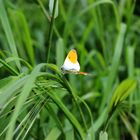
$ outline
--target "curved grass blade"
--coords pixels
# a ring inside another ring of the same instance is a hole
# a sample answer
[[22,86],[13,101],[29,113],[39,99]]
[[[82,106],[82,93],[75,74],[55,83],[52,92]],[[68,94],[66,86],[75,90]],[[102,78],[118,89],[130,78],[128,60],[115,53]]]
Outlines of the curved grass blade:
[[94,4],[91,4],[82,11],[80,12],[79,17],[83,16],[84,14],[93,8],[94,8],[102,4],[111,4],[113,8],[115,14],[116,20],[117,25],[116,23],[117,29],[119,29],[120,25],[120,20],[119,16],[118,11],[113,1],[109,0],[99,0],[95,2],[92,3]]
[[3,90],[2,88],[0,95],[0,107],[3,107],[5,103],[6,103],[9,98],[17,93],[16,91],[17,91],[21,90],[23,85],[25,84],[26,80],[28,80],[29,76],[28,75],[22,78],[18,77],[19,78],[21,78],[15,82],[15,81],[12,83],[5,89]]
[[121,26],[118,36],[115,47],[114,54],[111,67],[109,75],[107,82],[107,84],[103,98],[100,109],[100,111],[102,111],[104,106],[105,105],[108,98],[109,94],[111,91],[113,83],[115,79],[115,77],[117,73],[118,69],[121,56],[123,47],[124,38],[126,30],[126,26],[125,24],[121,24]]
[[61,109],[65,114],[70,121],[76,129],[80,135],[83,140],[85,139],[85,134],[82,127],[74,116],[66,107],[63,103],[58,96],[59,95],[57,95],[52,92],[47,92],[47,93],[54,101]]
[[34,86],[34,83],[36,79],[39,75],[40,71],[41,68],[45,66],[45,64],[41,64],[36,67],[34,69],[30,75],[29,76],[26,82],[20,95],[18,100],[17,101],[16,107],[11,119],[8,130],[6,136],[6,140],[12,140],[13,136],[13,132],[15,127],[16,120],[19,114],[20,110],[21,109],[23,105],[30,93]]
[[[0,19],[2,23],[2,25],[6,35],[6,39],[7,38],[10,49],[10,50],[12,53],[12,55],[18,57],[18,54],[14,39],[10,25],[7,14],[5,9],[4,2],[3,0],[0,0]],[[16,64],[19,70],[21,69],[20,63],[17,59]]]
[[[23,51],[25,50],[25,52],[24,52],[27,56],[29,59],[28,59],[30,63],[30,65],[31,63],[33,67],[35,63],[35,60],[32,40],[29,29],[26,19],[24,15],[21,11],[17,10],[15,11],[14,9],[14,11],[10,9],[11,10],[9,10],[12,17],[13,17],[12,19],[14,26],[15,29],[16,27],[15,31],[17,31],[17,35],[18,35],[21,41],[20,45],[22,45],[19,47],[26,47],[22,49],[24,50],[20,50]],[[22,32],[21,30],[22,27]]]
[[137,84],[135,80],[133,79],[126,79],[128,80],[124,80],[116,89],[114,93],[110,102],[109,110],[111,110],[111,109],[119,104],[121,104],[119,103],[126,99],[129,95],[130,94],[133,92],[136,87],[136,83]]
[[0,58],[0,63],[2,63],[4,67],[6,67],[7,70],[11,73],[15,75],[19,75],[19,73],[13,68],[11,66],[1,59]]
[[54,129],[53,127],[51,131],[45,139],[46,140],[57,140],[59,137],[61,133],[61,131],[56,127],[54,127]]

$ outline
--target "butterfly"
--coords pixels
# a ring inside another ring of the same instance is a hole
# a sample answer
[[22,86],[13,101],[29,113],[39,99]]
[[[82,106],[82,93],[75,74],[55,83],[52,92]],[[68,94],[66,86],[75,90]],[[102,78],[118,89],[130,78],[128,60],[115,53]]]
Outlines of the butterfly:
[[75,49],[71,49],[68,54],[65,60],[63,65],[61,67],[62,72],[65,74],[65,73],[69,73],[78,74],[86,75],[89,73],[84,72],[80,72],[80,65],[78,61],[78,58],[77,53]]

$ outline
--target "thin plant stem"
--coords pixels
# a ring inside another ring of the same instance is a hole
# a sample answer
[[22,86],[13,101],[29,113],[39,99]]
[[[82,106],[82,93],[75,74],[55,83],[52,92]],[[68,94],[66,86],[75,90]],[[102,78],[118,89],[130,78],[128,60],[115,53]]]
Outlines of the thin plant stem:
[[51,18],[49,30],[47,44],[48,48],[47,55],[47,64],[49,62],[49,58],[50,54],[51,43],[53,32],[54,18],[55,11],[56,7],[56,1],[58,0],[54,0],[53,8],[52,17]]
[[[42,0],[37,0],[44,15],[48,20],[50,23],[51,21],[51,16],[50,18],[49,14],[45,8],[42,2],[40,1]],[[54,31],[59,38],[61,37],[61,36],[58,31],[55,25],[53,25]]]
[[37,0],[37,2],[38,2],[40,6],[42,11],[43,11],[44,15],[46,16],[50,23],[51,19],[48,12],[46,10],[42,2],[40,1],[42,0]]

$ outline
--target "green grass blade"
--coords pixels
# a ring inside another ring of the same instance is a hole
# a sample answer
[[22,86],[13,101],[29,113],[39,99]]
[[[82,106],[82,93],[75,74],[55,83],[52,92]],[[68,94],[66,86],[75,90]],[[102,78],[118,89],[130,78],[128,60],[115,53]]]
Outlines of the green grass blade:
[[47,45],[48,49],[47,52],[47,64],[49,62],[50,52],[50,50],[52,46],[52,42],[53,28],[55,19],[54,21],[54,19],[56,6],[57,4],[57,0],[54,0],[53,7],[52,15],[51,19],[50,24],[48,35]]
[[128,75],[129,77],[133,77],[134,73],[134,67],[135,69],[134,64],[134,56],[135,48],[133,46],[129,46],[128,48],[127,46],[126,55],[126,61],[128,69]]
[[[14,39],[10,25],[8,18],[8,16],[5,9],[4,2],[3,0],[0,0],[0,18],[4,31],[6,35],[6,39],[7,38],[11,53],[12,53],[12,56],[14,56],[18,57],[17,49],[15,43]],[[20,63],[17,59],[16,64],[19,70],[21,69]]]
[[57,116],[56,115],[53,109],[49,103],[46,105],[46,107],[49,113],[52,117],[56,124],[59,130],[61,130],[63,133],[63,126],[61,122]]
[[29,59],[28,59],[31,64],[34,65],[35,63],[35,59],[33,45],[32,40],[29,29],[27,22],[27,21],[24,15],[21,11],[17,10],[16,11],[14,10],[9,10],[12,17],[13,17],[12,20],[15,25],[13,26],[17,29],[14,30],[17,31],[20,38],[22,42],[23,43],[19,45],[23,45],[19,47],[23,47],[23,51],[25,51],[25,52]]
[[46,140],[57,140],[59,137],[61,133],[61,131],[56,127],[52,128],[52,129],[48,135],[45,139]]
[[88,13],[90,9],[91,10],[93,8],[102,4],[111,4],[113,8],[116,19],[116,24],[117,22],[116,26],[118,30],[120,26],[120,20],[118,12],[116,7],[113,1],[109,0],[99,0],[95,2],[94,2],[80,12],[79,17],[80,17],[87,13],[87,11]]
[[111,109],[119,104],[128,97],[131,92],[132,94],[132,90],[133,92],[136,87],[136,83],[137,84],[135,80],[131,79],[126,79],[128,80],[124,80],[116,89],[114,93],[110,102],[110,108],[109,106],[110,109],[108,110],[112,110]]
[[74,129],[71,123],[66,119],[65,122],[65,127],[66,125],[65,129],[66,133],[65,131],[66,139],[67,140],[75,140],[74,131]]
[[13,136],[13,133],[17,117],[18,117],[20,110],[22,107],[25,101],[29,95],[31,91],[34,86],[34,82],[35,82],[37,76],[38,76],[40,69],[46,64],[41,64],[37,66],[32,72],[29,76],[27,82],[26,80],[26,84],[25,84],[21,93],[17,102],[16,107],[11,119],[9,128],[8,129],[6,136],[6,140],[12,140]]
[[123,47],[124,37],[126,30],[126,26],[125,24],[121,24],[120,32],[119,32],[115,47],[114,54],[112,60],[112,64],[110,69],[110,73],[108,79],[107,85],[105,91],[105,96],[104,94],[102,102],[101,104],[100,111],[102,110],[106,102],[110,92],[111,92],[112,87],[113,83],[115,80],[119,65],[122,52]]
[[121,114],[121,118],[126,128],[129,132],[129,133],[131,136],[133,140],[138,140],[139,139],[138,136],[135,131],[130,121],[129,120],[128,116],[125,114]]
[[[13,68],[11,66],[1,59],[0,58],[0,63],[5,67],[6,67],[7,70],[11,73],[15,75],[19,75],[19,73]],[[1,67],[1,66],[0,65],[0,67]]]
[[100,128],[107,118],[108,114],[107,113],[107,108],[105,108],[101,115],[95,120],[97,121],[94,121],[94,125],[92,125],[89,129],[90,132],[91,130],[91,134],[93,129],[96,133],[97,132],[99,128]]
[[59,68],[63,65],[64,59],[64,43],[62,38],[59,38],[56,45],[56,63]]
[[6,89],[4,88],[5,89],[1,89],[0,98],[0,106],[3,107],[4,105],[10,97],[15,95],[16,91],[18,91],[20,88],[20,91],[22,87],[28,78],[28,76],[26,76],[22,78],[18,77],[19,78],[16,78],[20,80],[16,80],[16,83],[15,81],[10,84],[8,87],[8,84]]
[[84,140],[85,136],[85,134],[82,127],[78,121],[74,116],[67,108],[63,103],[58,96],[58,95],[55,94],[51,92],[52,93],[47,92],[48,95],[49,93],[49,95],[54,101],[63,111],[67,117],[71,122],[73,125],[77,130],[83,140]]

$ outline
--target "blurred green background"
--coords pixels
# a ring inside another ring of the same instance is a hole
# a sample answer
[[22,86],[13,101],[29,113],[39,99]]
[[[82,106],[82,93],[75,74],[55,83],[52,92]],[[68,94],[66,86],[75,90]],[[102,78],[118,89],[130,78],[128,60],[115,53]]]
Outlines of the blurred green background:
[[[24,140],[95,140],[128,140],[126,139],[138,140],[140,136],[140,60],[140,51],[140,4],[138,0],[46,0],[0,0],[0,140]],[[60,69],[68,52],[72,48],[76,49],[78,54],[78,60],[81,67],[80,71],[90,72],[90,75],[63,74]]]

